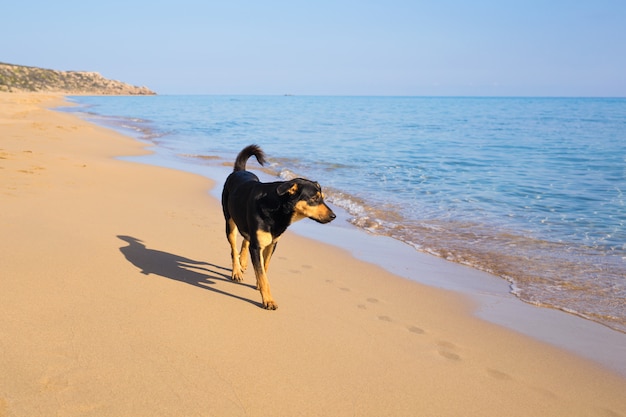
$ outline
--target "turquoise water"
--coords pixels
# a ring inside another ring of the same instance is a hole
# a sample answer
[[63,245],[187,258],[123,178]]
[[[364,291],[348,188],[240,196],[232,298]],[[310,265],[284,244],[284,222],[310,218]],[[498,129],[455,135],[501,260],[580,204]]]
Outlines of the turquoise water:
[[80,108],[101,122],[125,127],[190,164],[231,164],[239,149],[253,142],[261,145],[268,155],[272,174],[284,178],[303,176],[321,182],[330,202],[349,211],[353,225],[404,241],[416,249],[496,274],[511,282],[513,293],[526,302],[572,312],[626,333],[626,99],[568,98],[484,98],[232,96],[158,96],[154,97],[74,97]]

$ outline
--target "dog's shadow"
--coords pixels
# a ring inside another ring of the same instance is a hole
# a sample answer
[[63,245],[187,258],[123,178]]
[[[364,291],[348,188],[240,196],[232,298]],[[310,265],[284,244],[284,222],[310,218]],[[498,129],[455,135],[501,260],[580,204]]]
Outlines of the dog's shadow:
[[[193,260],[188,258],[162,251],[147,248],[141,240],[130,236],[118,235],[117,237],[129,245],[118,248],[129,262],[140,269],[141,273],[145,275],[154,275],[185,283],[190,285],[244,301],[260,307],[261,303],[226,292],[215,287],[217,281],[231,282],[230,275],[231,269],[205,262]],[[244,284],[253,288],[253,286]]]

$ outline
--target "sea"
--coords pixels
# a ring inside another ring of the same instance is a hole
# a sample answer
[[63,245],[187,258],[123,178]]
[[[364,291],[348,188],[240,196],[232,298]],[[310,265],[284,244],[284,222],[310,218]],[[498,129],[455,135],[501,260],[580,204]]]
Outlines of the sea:
[[269,157],[265,173],[276,180],[304,177],[321,182],[329,203],[348,212],[347,220],[355,227],[396,239],[420,251],[496,275],[509,283],[512,294],[530,304],[562,310],[602,324],[626,334],[626,98],[387,97],[166,95],[133,97],[89,96],[70,97],[78,105],[64,110],[83,113],[90,120],[129,132],[189,166],[231,166],[238,151],[248,144],[259,144]]

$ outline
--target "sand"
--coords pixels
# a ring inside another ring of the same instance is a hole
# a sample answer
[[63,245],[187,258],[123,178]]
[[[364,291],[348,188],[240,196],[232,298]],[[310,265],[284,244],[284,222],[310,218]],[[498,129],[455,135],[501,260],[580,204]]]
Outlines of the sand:
[[243,284],[231,283],[229,252],[220,205],[207,191],[217,185],[198,175],[119,160],[114,156],[146,154],[143,144],[70,115],[47,109],[63,103],[63,97],[56,95],[0,93],[0,330],[0,416],[560,416],[626,416],[626,379],[606,368],[568,352],[474,317],[475,303],[457,293],[429,287],[398,277],[337,248],[287,232],[277,249],[268,275],[279,307],[275,312],[262,309],[251,269]]

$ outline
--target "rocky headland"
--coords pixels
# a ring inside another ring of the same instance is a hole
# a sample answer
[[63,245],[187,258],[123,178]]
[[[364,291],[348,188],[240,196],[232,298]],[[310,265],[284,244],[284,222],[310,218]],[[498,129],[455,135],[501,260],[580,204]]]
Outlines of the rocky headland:
[[60,71],[35,67],[0,63],[0,92],[57,92],[71,94],[116,95],[155,95],[155,92],[146,87],[134,86],[120,81],[107,79],[97,72],[75,71]]

